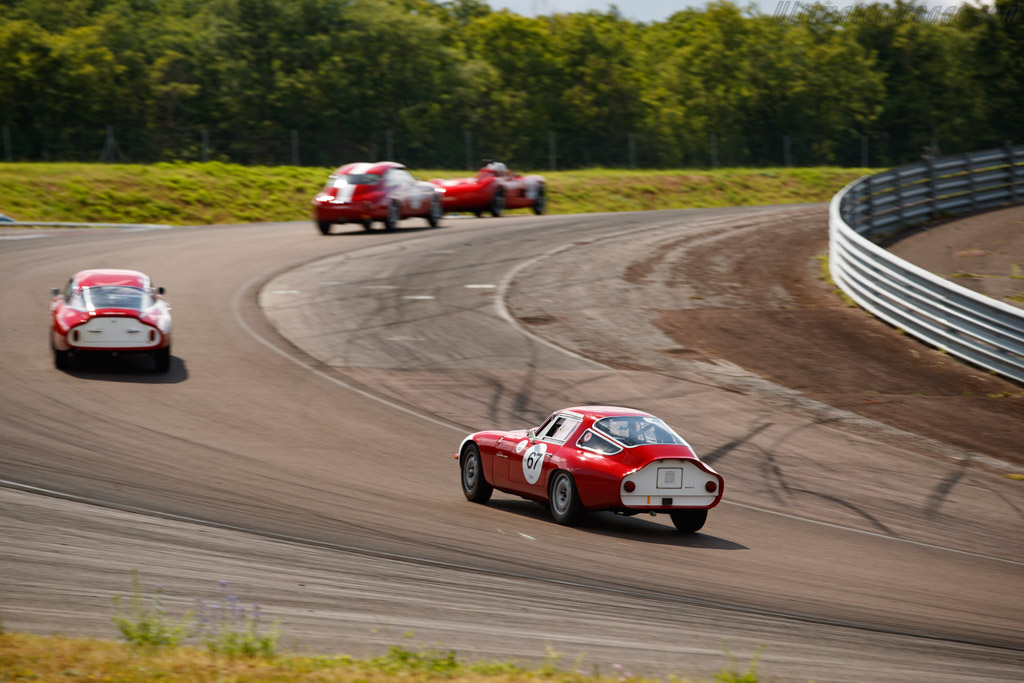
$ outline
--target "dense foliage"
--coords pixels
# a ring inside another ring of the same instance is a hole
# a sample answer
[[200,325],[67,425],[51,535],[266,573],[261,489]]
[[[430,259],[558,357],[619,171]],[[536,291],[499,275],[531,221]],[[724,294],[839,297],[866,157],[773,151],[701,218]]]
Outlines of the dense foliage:
[[913,160],[935,143],[945,153],[999,145],[1024,133],[1024,0],[996,0],[996,8],[937,14],[920,5],[861,5],[853,15],[797,3],[787,12],[772,17],[722,1],[681,11],[661,22],[639,23],[624,19],[613,6],[606,11],[527,18],[468,0],[0,0],[0,125],[4,126],[3,154],[9,160],[203,160],[329,166],[348,160],[391,157],[415,166],[461,168],[484,156],[501,158],[522,168],[577,167],[596,165],[666,167],[721,165],[842,164],[878,166]]

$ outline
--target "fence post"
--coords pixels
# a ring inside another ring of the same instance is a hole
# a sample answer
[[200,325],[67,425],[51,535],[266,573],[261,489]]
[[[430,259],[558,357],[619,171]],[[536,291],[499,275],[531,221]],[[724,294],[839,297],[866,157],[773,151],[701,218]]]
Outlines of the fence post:
[[791,151],[790,137],[787,135],[783,135],[783,156],[784,166],[788,168],[792,166]]
[[868,168],[869,160],[869,141],[867,135],[861,135],[861,168]]
[[711,169],[717,169],[719,160],[718,157],[718,140],[717,133],[713,132],[709,134],[709,141],[711,157]]
[[393,129],[387,129],[385,133],[385,155],[387,160],[394,161],[394,133]]
[[204,125],[201,129],[201,161],[204,163],[208,162],[209,154],[208,156],[209,140],[208,129]]
[[471,171],[474,169],[472,148],[472,133],[467,127],[464,131],[464,135],[466,155],[466,166],[467,170]]
[[101,152],[100,159],[100,163],[112,163],[117,161],[117,149],[113,125],[107,125],[106,130],[106,137],[104,146]]
[[628,160],[629,167],[632,171],[636,169],[636,160],[635,137],[634,133],[627,134]]
[[555,171],[557,168],[556,143],[556,136],[553,131],[549,131],[548,134],[549,158],[549,167],[551,171]]
[[291,143],[291,156],[292,166],[300,166],[299,147],[299,137],[297,129],[291,129],[290,133]]
[[[7,163],[12,162],[13,157],[12,150],[10,130],[10,126],[4,123],[3,130],[4,158]],[[1011,155],[1011,164],[1012,162],[1012,153]]]

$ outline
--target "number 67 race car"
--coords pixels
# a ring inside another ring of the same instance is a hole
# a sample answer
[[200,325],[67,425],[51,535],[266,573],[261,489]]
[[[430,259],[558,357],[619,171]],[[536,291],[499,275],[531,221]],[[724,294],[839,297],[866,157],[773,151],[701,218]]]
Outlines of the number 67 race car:
[[588,511],[610,511],[631,516],[641,512],[669,514],[678,531],[692,534],[703,527],[709,510],[721,501],[724,481],[720,475],[697,457],[691,447],[659,418],[634,409],[603,406],[585,406],[563,409],[549,416],[539,427],[526,430],[477,432],[466,437],[454,457],[460,462],[462,490],[469,501],[486,504],[495,489],[547,505],[556,523],[573,525]]

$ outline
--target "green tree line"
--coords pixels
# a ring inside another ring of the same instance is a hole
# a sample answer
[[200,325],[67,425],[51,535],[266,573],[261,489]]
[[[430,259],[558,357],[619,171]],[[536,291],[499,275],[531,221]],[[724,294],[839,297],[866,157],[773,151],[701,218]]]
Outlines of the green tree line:
[[996,0],[995,7],[937,16],[922,5],[860,5],[852,15],[798,2],[773,17],[723,1],[683,10],[660,22],[630,22],[616,9],[530,18],[468,0],[0,0],[0,117],[6,159],[151,161],[212,159],[242,163],[328,165],[389,155],[414,167],[460,168],[485,155],[526,168],[612,166],[674,167],[724,165],[836,164],[885,166],[917,159],[934,144],[947,154],[1024,139],[1024,0]]

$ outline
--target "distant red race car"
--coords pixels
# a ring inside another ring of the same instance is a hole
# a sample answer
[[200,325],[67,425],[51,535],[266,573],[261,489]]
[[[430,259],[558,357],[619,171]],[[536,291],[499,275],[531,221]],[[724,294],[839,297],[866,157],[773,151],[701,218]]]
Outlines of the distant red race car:
[[147,275],[134,270],[94,269],[78,272],[72,276],[63,291],[53,288],[51,306],[51,343],[55,365],[58,369],[69,369],[74,357],[92,354],[122,355],[129,354],[146,354],[154,357],[156,370],[163,373],[169,370],[171,355],[171,308],[163,298],[164,287],[153,288]]
[[691,447],[659,418],[634,409],[603,406],[586,406],[563,409],[549,416],[539,427],[527,430],[477,432],[465,438],[455,456],[460,462],[462,490],[469,501],[485,504],[495,489],[546,504],[556,522],[569,525],[579,520],[586,511],[609,511],[629,515],[645,512],[669,514],[678,531],[693,533],[703,527],[709,510],[721,501],[724,479],[696,456]]
[[503,163],[486,160],[484,164],[475,177],[451,180],[432,179],[431,182],[444,190],[443,207],[446,212],[473,212],[479,217],[486,211],[496,217],[502,215],[506,209],[531,208],[537,215],[546,212],[546,180],[540,175],[521,176],[512,172]]
[[340,167],[330,175],[327,184],[312,200],[313,219],[322,234],[329,234],[332,224],[358,223],[366,230],[371,229],[373,221],[381,221],[386,230],[394,230],[400,220],[409,217],[424,217],[432,228],[438,225],[444,213],[440,190],[431,183],[416,180],[401,164],[386,161],[370,163],[351,163]]

